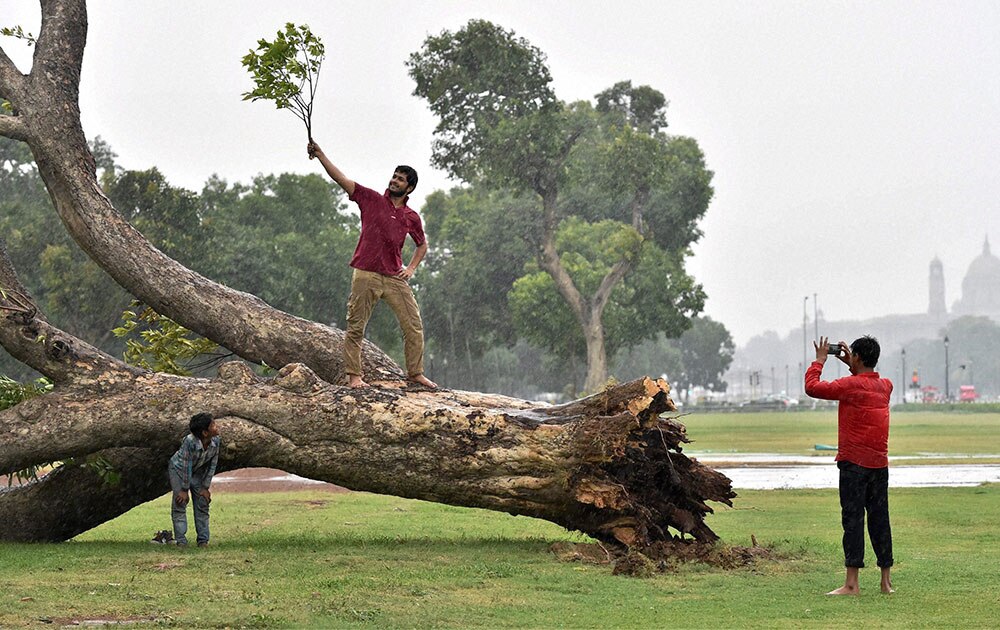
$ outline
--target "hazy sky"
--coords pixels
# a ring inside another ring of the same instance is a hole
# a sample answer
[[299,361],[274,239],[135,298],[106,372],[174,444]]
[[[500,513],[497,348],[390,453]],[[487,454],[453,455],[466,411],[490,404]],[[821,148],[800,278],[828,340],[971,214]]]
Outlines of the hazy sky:
[[[434,118],[416,96],[403,62],[431,34],[458,29],[471,18],[487,18],[525,37],[547,54],[558,96],[567,101],[586,99],[623,78],[655,87],[669,98],[669,132],[696,137],[714,174],[715,197],[702,224],[704,235],[688,268],[708,291],[707,314],[727,325],[739,344],[768,329],[784,334],[802,321],[803,296],[815,294],[827,320],[857,319],[926,310],[928,264],[936,254],[944,264],[947,306],[960,296],[961,279],[988,234],[995,254],[1000,250],[1000,3],[992,1],[818,2],[506,1],[226,1],[92,0],[81,99],[85,132],[108,140],[126,169],[160,168],[172,183],[198,191],[211,174],[244,183],[257,173],[316,172],[320,167],[304,157],[305,131],[292,114],[240,99],[251,83],[239,60],[259,37],[270,38],[284,22],[308,23],[328,48],[314,118],[314,136],[346,174],[369,186],[383,187],[397,162],[411,163],[422,176],[412,204],[419,209],[427,193],[454,184],[429,165]],[[19,24],[38,35],[39,8],[33,0],[0,0],[0,26]],[[0,44],[25,72],[30,66],[30,49],[7,37]]]

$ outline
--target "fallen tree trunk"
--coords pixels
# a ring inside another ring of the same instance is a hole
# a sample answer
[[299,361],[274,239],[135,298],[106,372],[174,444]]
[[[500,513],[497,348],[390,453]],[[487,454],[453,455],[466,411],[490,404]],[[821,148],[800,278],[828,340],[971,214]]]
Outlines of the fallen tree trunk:
[[731,502],[730,480],[681,454],[684,426],[660,415],[673,409],[666,382],[642,379],[560,407],[537,408],[533,403],[488,394],[403,388],[399,366],[369,342],[363,352],[364,372],[380,386],[359,391],[333,385],[343,378],[342,331],[283,313],[254,296],[224,287],[185,268],[159,251],[117,213],[100,188],[79,117],[78,93],[87,26],[85,0],[41,0],[42,22],[30,74],[22,74],[0,48],[0,94],[11,102],[12,115],[0,114],[0,135],[28,143],[62,224],[81,248],[125,289],[162,314],[251,361],[285,366],[275,379],[259,380],[243,362],[225,365],[218,379],[183,378],[139,371],[49,324],[22,286],[0,246],[0,343],[11,355],[53,380],[54,391],[0,412],[0,474],[68,458],[78,462],[99,454],[113,464],[123,481],[109,487],[89,468],[70,464],[34,483],[0,492],[0,540],[66,540],[167,491],[166,464],[193,413],[208,410],[220,417],[225,439],[219,470],[253,466],[271,467],[355,489],[545,518],[604,540],[642,546],[689,535],[700,542],[716,539],[703,520],[711,510],[705,501]]
[[[643,378],[563,406],[538,408],[523,400],[469,392],[409,390],[396,383],[360,390],[327,385],[303,365],[287,366],[274,380],[260,381],[242,362],[224,365],[219,379],[209,380],[146,374],[90,398],[73,389],[30,400],[0,415],[7,430],[0,440],[0,472],[8,473],[42,457],[66,459],[103,451],[121,470],[123,485],[109,488],[90,470],[76,466],[45,477],[41,481],[0,493],[0,540],[63,540],[168,491],[165,462],[184,433],[188,416],[206,408],[219,415],[224,439],[220,470],[252,466],[271,467],[354,489],[542,518],[606,541],[643,545],[688,534],[702,542],[717,538],[704,521],[708,499],[729,504],[733,495],[728,478],[688,458],[679,451],[686,438],[682,424],[659,416],[672,408],[667,383]],[[61,522],[57,514],[79,517]]]

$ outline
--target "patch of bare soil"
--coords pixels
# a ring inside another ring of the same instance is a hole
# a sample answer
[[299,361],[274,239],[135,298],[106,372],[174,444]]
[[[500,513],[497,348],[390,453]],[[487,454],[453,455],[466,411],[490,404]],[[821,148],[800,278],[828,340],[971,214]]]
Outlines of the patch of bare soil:
[[212,491],[233,492],[285,492],[301,490],[317,490],[335,493],[349,492],[349,490],[333,484],[316,482],[311,480],[299,478],[280,470],[267,468],[246,468],[218,474],[213,481]]
[[94,627],[125,625],[140,623],[155,622],[160,619],[150,616],[131,615],[133,616],[99,616],[76,618],[65,617],[55,618],[40,618],[39,621],[44,624],[51,624],[58,627],[71,627],[75,626]]
[[650,577],[656,574],[675,571],[682,563],[699,562],[726,569],[735,569],[753,567],[759,562],[778,558],[771,549],[754,544],[750,547],[733,545],[701,543],[689,540],[674,539],[655,543],[643,549],[580,543],[555,543],[549,548],[561,561],[604,565],[613,564],[612,574],[636,577]]
[[614,561],[616,554],[614,550],[610,550],[599,544],[559,542],[550,545],[550,550],[560,560],[564,562],[581,562],[587,564],[609,564]]

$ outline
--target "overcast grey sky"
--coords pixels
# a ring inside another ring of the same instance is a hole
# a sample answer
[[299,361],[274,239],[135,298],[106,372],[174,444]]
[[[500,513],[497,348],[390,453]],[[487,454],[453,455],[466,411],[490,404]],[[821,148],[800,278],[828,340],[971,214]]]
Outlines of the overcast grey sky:
[[[213,172],[230,181],[247,181],[258,172],[317,172],[320,166],[304,158],[304,128],[290,113],[240,99],[251,83],[239,60],[259,37],[271,37],[284,22],[308,23],[328,47],[314,117],[314,136],[350,177],[373,187],[383,186],[396,163],[409,162],[421,172],[421,184],[413,198],[418,209],[429,191],[454,185],[429,165],[434,118],[415,96],[403,63],[428,35],[459,28],[471,18],[486,18],[515,31],[546,52],[558,96],[567,101],[587,99],[622,78],[653,86],[669,98],[669,132],[696,137],[714,174],[715,197],[702,224],[704,234],[688,267],[708,292],[707,314],[727,325],[739,345],[768,328],[783,335],[802,321],[803,297],[815,293],[827,320],[855,319],[926,310],[928,264],[936,254],[944,264],[948,308],[960,295],[961,278],[988,234],[995,254],[1000,245],[1000,3],[988,1],[782,2],[558,1],[228,1],[92,0],[81,99],[85,131],[108,140],[126,169],[160,168],[171,182],[197,191]],[[40,11],[35,0],[0,0],[0,26],[20,24],[37,35]],[[30,50],[8,37],[0,43],[25,72],[30,66]]]

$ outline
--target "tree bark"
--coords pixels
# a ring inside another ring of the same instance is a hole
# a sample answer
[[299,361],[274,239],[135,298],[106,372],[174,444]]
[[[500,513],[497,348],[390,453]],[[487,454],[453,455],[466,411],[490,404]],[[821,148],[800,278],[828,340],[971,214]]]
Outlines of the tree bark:
[[0,540],[60,540],[69,538],[169,490],[165,463],[185,432],[189,415],[208,409],[218,416],[224,441],[219,470],[256,466],[272,467],[353,489],[542,518],[606,541],[643,545],[688,534],[700,542],[717,539],[705,522],[708,500],[730,503],[733,495],[728,478],[684,456],[680,447],[687,439],[682,425],[659,415],[672,409],[667,383],[643,378],[566,405],[540,408],[522,400],[473,392],[410,390],[400,384],[360,390],[328,385],[303,364],[286,365],[274,379],[259,380],[243,362],[225,364],[215,380],[145,373],[103,384],[100,392],[76,385],[22,403],[0,414],[5,431],[0,436],[0,473],[9,473],[31,463],[104,454],[122,473],[122,486],[105,486],[92,471],[76,465],[62,468],[34,483],[0,492]]
[[[382,386],[358,391],[341,387],[343,331],[282,313],[256,297],[224,287],[178,264],[154,247],[116,212],[101,190],[79,118],[78,89],[87,24],[84,0],[42,0],[43,19],[31,73],[23,76],[0,49],[0,92],[14,104],[14,115],[0,118],[0,134],[27,142],[56,209],[73,239],[119,284],[152,308],[254,363],[285,366],[274,379],[260,380],[242,361],[224,365],[215,380],[147,373],[133,368],[49,324],[21,284],[0,246],[0,343],[15,357],[53,380],[54,391],[0,412],[0,475],[54,461],[73,461],[33,483],[0,491],[0,540],[66,540],[167,491],[166,464],[193,414],[207,409],[221,419],[224,446],[218,470],[255,466],[272,467],[354,489],[540,517],[605,540],[640,545],[687,535],[704,542],[716,539],[704,520],[710,500],[728,504],[734,495],[728,479],[681,454],[684,426],[660,415],[673,409],[666,382],[641,379],[563,406],[538,408],[532,403],[490,394],[404,387],[400,367],[370,343],[362,355],[367,376]],[[83,461],[98,454],[111,462],[123,481],[107,486]]]

